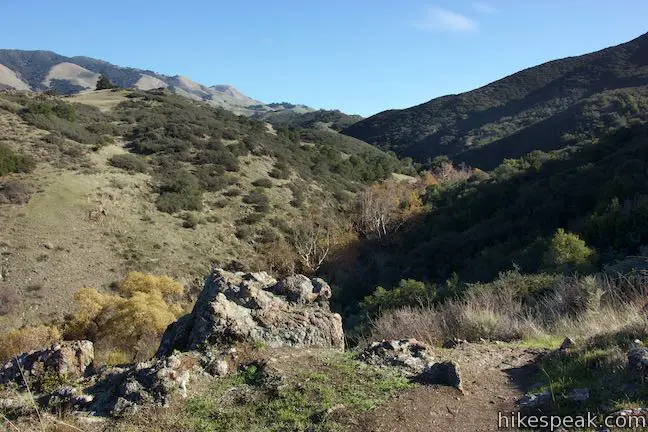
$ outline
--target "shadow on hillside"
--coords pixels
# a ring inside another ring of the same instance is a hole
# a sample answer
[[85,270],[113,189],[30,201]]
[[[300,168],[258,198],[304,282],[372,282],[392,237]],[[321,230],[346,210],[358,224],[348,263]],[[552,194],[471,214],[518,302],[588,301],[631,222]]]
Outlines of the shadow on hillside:
[[398,284],[399,280],[410,278],[444,287],[454,273],[463,282],[489,281],[516,265],[525,273],[538,272],[545,241],[560,227],[580,233],[588,244],[605,253],[607,248],[624,249],[631,253],[640,245],[648,242],[648,229],[641,221],[641,206],[636,205],[637,211],[621,215],[627,219],[624,223],[634,229],[619,235],[615,224],[592,231],[585,226],[587,219],[597,214],[614,219],[605,209],[613,198],[623,203],[645,193],[648,176],[642,161],[648,160],[648,128],[645,124],[622,129],[592,145],[586,145],[560,159],[546,161],[536,170],[529,170],[506,177],[471,183],[434,202],[435,210],[412,219],[386,241],[360,239],[339,252],[318,274],[340,289],[334,299],[334,307],[346,317],[361,300],[379,286],[390,288]]

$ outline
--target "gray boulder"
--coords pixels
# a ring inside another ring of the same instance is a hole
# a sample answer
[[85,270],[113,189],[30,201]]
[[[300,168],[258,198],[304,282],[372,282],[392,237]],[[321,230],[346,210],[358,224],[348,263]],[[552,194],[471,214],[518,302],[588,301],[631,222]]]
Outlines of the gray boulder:
[[310,280],[302,275],[293,276],[278,282],[264,272],[256,273],[228,272],[217,268],[207,279],[192,312],[169,326],[164,334],[156,357],[168,356],[175,350],[185,351],[198,349],[206,346],[225,347],[237,342],[261,342],[271,347],[301,347],[305,346],[343,348],[344,342],[341,316],[329,310],[330,287],[321,279]]
[[25,380],[29,383],[36,382],[43,378],[55,376],[71,380],[83,378],[90,369],[94,360],[94,347],[92,341],[82,340],[66,341],[54,344],[48,348],[21,354],[4,365],[0,371],[0,384],[5,384],[13,382],[21,386],[25,386]]
[[629,370],[633,371],[639,374],[643,380],[648,373],[648,348],[641,346],[636,346],[629,350],[627,355],[628,361],[628,366]]
[[428,347],[424,344],[419,342],[414,339],[404,339],[402,340],[386,340],[379,342],[375,342],[359,354],[359,360],[372,365],[381,366],[397,367],[403,369],[406,374],[419,374],[434,360]]

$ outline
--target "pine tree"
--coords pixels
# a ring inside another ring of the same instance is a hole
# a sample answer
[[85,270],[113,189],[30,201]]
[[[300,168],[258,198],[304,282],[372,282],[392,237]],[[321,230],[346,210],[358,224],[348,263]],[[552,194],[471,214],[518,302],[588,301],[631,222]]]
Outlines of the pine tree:
[[112,84],[110,80],[105,75],[101,75],[97,82],[96,86],[96,90],[102,90],[115,88],[116,86]]

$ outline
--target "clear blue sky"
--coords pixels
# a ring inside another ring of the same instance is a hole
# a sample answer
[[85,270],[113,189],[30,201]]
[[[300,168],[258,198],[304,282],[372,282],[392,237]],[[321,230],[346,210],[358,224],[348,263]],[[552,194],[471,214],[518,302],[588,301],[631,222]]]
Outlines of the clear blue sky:
[[327,109],[338,108],[346,112],[368,115],[387,109],[408,107],[441,95],[469,90],[527,67],[558,58],[585,53],[632,39],[648,31],[648,0],[487,0],[483,1],[313,0],[146,1],[142,0],[93,2],[72,0],[59,1],[0,0],[0,46],[4,48],[52,50],[64,55],[86,55],[121,65],[153,70],[170,75],[184,75],[204,84],[232,84],[251,97],[267,102],[283,100]]

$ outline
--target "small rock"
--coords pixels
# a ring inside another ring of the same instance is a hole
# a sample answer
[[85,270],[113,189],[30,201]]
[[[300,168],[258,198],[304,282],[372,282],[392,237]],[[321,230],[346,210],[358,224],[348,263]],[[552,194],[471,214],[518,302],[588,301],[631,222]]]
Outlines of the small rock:
[[443,343],[443,348],[449,349],[453,349],[457,347],[466,343],[467,343],[467,341],[463,339],[455,338],[447,340]]
[[54,245],[52,243],[46,242],[48,243],[43,243],[42,246],[43,247],[46,249],[50,250],[54,249]]
[[451,361],[447,361],[428,365],[416,379],[417,381],[425,384],[438,385],[443,385],[453,387],[459,390],[462,390],[462,383],[458,363]]
[[516,401],[517,405],[521,408],[536,408],[546,406],[550,404],[552,400],[552,396],[550,392],[545,392],[538,394],[526,394],[521,398]]
[[627,357],[628,359],[628,366],[631,371],[635,371],[639,373],[643,379],[647,375],[648,371],[648,348],[641,346],[636,346],[628,351]]
[[229,367],[227,361],[220,359],[222,360],[216,360],[214,366],[214,373],[218,376],[223,377],[227,375],[229,371]]

